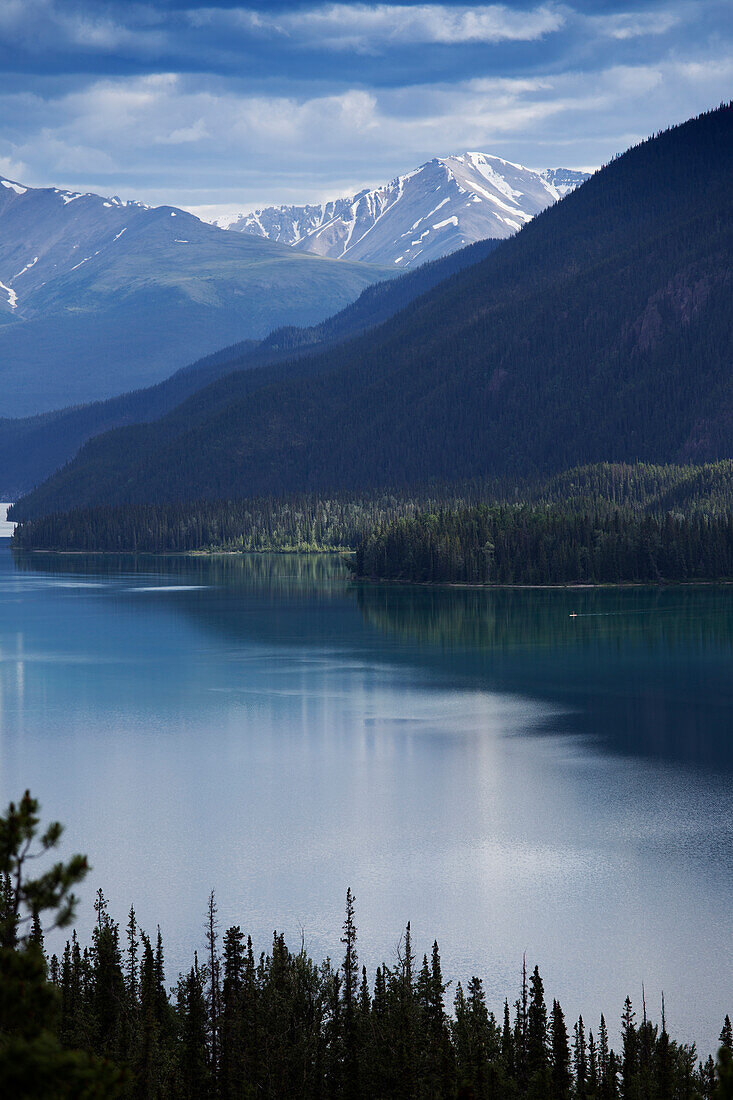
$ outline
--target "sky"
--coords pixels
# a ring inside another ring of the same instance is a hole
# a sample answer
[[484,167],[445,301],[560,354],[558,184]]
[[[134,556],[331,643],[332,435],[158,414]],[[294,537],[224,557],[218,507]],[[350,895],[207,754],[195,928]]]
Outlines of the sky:
[[330,3],[265,0],[251,4],[170,0],[0,0],[0,174],[33,186],[58,186],[187,207],[210,215],[275,203],[317,202],[389,180],[432,158],[470,150],[489,152],[532,167],[596,167],[647,135],[731,98],[733,86],[733,17],[730,0],[506,0],[498,5],[446,2]]

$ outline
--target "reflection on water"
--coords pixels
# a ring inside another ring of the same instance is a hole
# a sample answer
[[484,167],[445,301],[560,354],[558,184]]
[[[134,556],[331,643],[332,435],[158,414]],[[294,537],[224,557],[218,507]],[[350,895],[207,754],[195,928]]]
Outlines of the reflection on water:
[[31,785],[52,813],[69,823],[69,846],[89,850],[96,870],[88,892],[103,884],[120,915],[133,900],[148,928],[160,919],[169,947],[169,979],[199,942],[205,896],[216,886],[223,921],[240,921],[264,948],[275,925],[297,942],[302,927],[313,952],[338,954],[342,898],[349,883],[357,894],[361,949],[368,966],[392,957],[400,927],[411,918],[422,950],[438,936],[450,975],[484,974],[493,1008],[514,991],[522,950],[542,965],[548,987],[570,1014],[615,1013],[644,980],[652,1003],[663,987],[674,1028],[710,1047],[730,1006],[733,977],[725,945],[733,934],[732,740],[733,590],[724,588],[549,591],[490,591],[357,585],[338,558],[293,556],[141,557],[18,555],[0,551],[0,785],[6,798]]
[[359,606],[368,621],[389,632],[424,643],[505,651],[521,647],[554,648],[571,646],[628,645],[665,648],[732,645],[733,639],[733,592],[719,587],[530,590],[397,587],[364,585],[358,589]]
[[562,590],[479,590],[364,587],[358,590],[358,604],[367,622],[405,641],[419,643],[426,654],[440,652],[440,664],[452,666],[456,673],[503,691],[529,692],[575,713],[563,726],[601,739],[606,748],[623,753],[683,761],[715,769],[733,770],[733,588],[701,587]]
[[50,578],[93,574],[114,580],[131,576],[164,577],[170,585],[183,581],[189,584],[222,587],[244,591],[256,591],[260,596],[288,594],[307,596],[322,596],[330,592],[343,594],[352,575],[340,555],[260,554],[219,554],[215,555],[179,554],[160,555],[102,554],[66,554],[14,551],[13,558],[16,571],[32,573]]

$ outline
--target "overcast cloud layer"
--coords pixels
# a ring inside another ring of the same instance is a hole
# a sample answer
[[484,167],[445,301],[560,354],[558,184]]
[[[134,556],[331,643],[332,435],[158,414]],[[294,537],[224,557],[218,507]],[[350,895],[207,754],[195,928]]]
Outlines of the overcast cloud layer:
[[314,3],[207,4],[111,2],[96,0],[0,0],[0,174],[34,185],[55,185],[195,207],[245,208],[273,202],[314,201],[378,183],[438,155],[479,148],[534,167],[587,167],[601,164],[636,140],[730,98],[733,85],[733,29],[729,0],[578,0],[574,3]]

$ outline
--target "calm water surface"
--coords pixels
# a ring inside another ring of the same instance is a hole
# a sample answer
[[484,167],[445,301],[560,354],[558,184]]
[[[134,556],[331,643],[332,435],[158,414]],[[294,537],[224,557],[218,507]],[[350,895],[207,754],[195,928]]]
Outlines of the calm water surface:
[[94,870],[85,892],[79,928],[88,932],[93,891],[101,884],[121,920],[133,901],[143,926],[163,928],[170,983],[202,940],[206,896],[215,887],[223,926],[238,921],[265,950],[275,927],[316,954],[337,954],[346,886],[356,891],[360,955],[369,967],[392,960],[401,929],[409,918],[421,954],[438,938],[448,976],[483,975],[492,1008],[515,996],[523,950],[541,968],[549,997],[558,996],[570,1018],[618,1017],[625,993],[656,1006],[662,989],[674,1032],[711,1050],[733,997],[733,590],[722,588],[580,592],[497,592],[354,586],[339,563],[323,558],[270,557],[195,559],[11,556],[7,542],[0,544],[0,788],[4,802],[30,786],[48,814],[67,822],[66,849],[88,851]]

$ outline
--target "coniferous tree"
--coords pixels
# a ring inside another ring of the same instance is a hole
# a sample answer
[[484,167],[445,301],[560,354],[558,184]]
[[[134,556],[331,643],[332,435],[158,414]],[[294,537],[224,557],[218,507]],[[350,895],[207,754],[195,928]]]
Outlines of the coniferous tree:
[[[635,1024],[635,1015],[630,998],[627,996],[624,1005],[621,1024],[622,1048],[621,1087],[621,1094],[624,1100],[634,1100],[638,1086],[639,1060],[639,1044],[637,1030]],[[644,1021],[644,1035],[646,1035],[646,1021]]]
[[588,1065],[586,1042],[582,1016],[580,1016],[574,1027],[573,1056],[573,1066],[575,1081],[575,1096],[580,1100],[585,1100],[587,1091]]
[[501,1040],[501,1053],[502,1075],[506,1082],[515,1081],[516,1075],[515,1041],[511,1026],[508,998],[504,1000],[504,1013]]
[[119,928],[111,919],[108,912],[108,904],[100,888],[95,905],[97,922],[93,932],[92,959],[92,978],[93,1002],[92,1006],[95,1051],[114,1060],[121,1060],[125,1042],[125,988],[119,944]]
[[558,1001],[554,999],[553,1004],[550,1026],[551,1067],[550,1071],[551,1093],[553,1100],[570,1100],[572,1079],[570,1064],[570,1051],[566,1026],[563,1012]]
[[218,917],[214,891],[212,890],[209,897],[206,927],[206,937],[208,952],[208,971],[209,991],[208,995],[210,1048],[210,1070],[214,1090],[217,1092],[220,1054],[219,1045],[220,1013],[220,961],[218,951]]
[[733,1052],[733,1027],[729,1015],[725,1016],[724,1024],[719,1037],[719,1041],[721,1046]]
[[538,1098],[547,1096],[549,1091],[548,1054],[547,1011],[544,996],[544,986],[536,965],[530,979],[530,998],[528,1012],[527,1035],[527,1063],[530,1095]]
[[600,1020],[599,1031],[598,1061],[599,1071],[599,1077],[601,1089],[605,1087],[606,1081],[609,1076],[609,1065],[610,1053],[607,1026],[605,1022],[604,1014],[601,1014]]
[[526,1089],[529,1077],[528,1060],[528,1011],[529,999],[526,960],[526,955],[523,956],[521,991],[519,999],[515,1003],[515,1013],[514,1046],[517,1082],[521,1093]]
[[669,1036],[666,1027],[666,1018],[664,997],[662,993],[661,1026],[661,1031],[656,1046],[656,1094],[659,1100],[672,1100],[672,1055]]
[[346,913],[341,941],[344,947],[343,972],[343,1011],[344,1083],[348,1094],[357,1098],[360,1094],[357,1020],[358,973],[358,957],[356,947],[357,932],[355,922],[355,901],[350,888],[347,888],[346,903]]
[[588,1100],[597,1100],[599,1092],[599,1078],[598,1057],[595,1039],[592,1030],[590,1030],[588,1040],[588,1063],[587,1094]]
[[245,961],[246,957],[243,934],[238,925],[227,930],[223,939],[223,966],[220,1057],[220,1094],[224,1100],[231,1100],[243,1094],[246,1077]]
[[[43,954],[43,930],[37,913],[13,948],[2,948],[3,981],[0,985],[0,1093],[26,1100],[125,1096],[125,1100],[255,1100],[297,1096],[303,1100],[351,1100],[355,1096],[424,1100],[607,1100],[730,1100],[733,1072],[730,1018],[724,1019],[718,1062],[697,1063],[695,1048],[674,1042],[668,1031],[664,1001],[659,1029],[647,1016],[645,1000],[642,1021],[637,1027],[629,998],[622,1014],[623,1057],[619,1060],[609,1046],[605,1017],[601,1016],[598,1044],[591,1030],[587,1045],[582,1017],[575,1025],[571,1055],[563,1011],[555,999],[548,1024],[542,979],[536,966],[527,985],[524,967],[514,1027],[506,999],[502,1029],[488,1008],[481,979],[475,977],[456,988],[453,1019],[447,1019],[444,1003],[446,988],[437,941],[416,976],[411,928],[408,924],[393,968],[378,966],[372,993],[366,968],[358,969],[353,899],[349,890],[343,932],[344,960],[336,970],[328,960],[317,966],[303,948],[291,954],[281,933],[274,933],[271,952],[256,963],[251,942],[236,925],[224,933],[219,994],[217,1082],[212,1071],[211,979],[208,964],[200,967],[196,953],[192,968],[178,979],[174,1005],[166,992],[162,936],[159,927],[154,946],[143,932],[139,958],[137,922],[132,911],[127,925],[128,945],[123,961],[118,928],[101,891],[97,893],[91,947],[82,947],[74,931],[62,954],[46,964]],[[525,1004],[528,1082],[523,1087],[517,1079],[516,1043],[521,1043]],[[22,987],[23,1013],[7,1014]],[[350,1072],[350,1042],[358,1073]],[[13,923],[12,898],[3,910]]]
[[[113,1099],[123,1096],[126,1086],[124,1075],[109,1062],[94,1057],[88,1036],[83,1050],[65,1050],[58,1038],[59,990],[48,979],[40,915],[47,914],[47,928],[64,928],[73,918],[76,900],[72,890],[88,872],[86,857],[74,856],[67,864],[59,861],[33,879],[27,877],[28,861],[46,856],[57,846],[63,828],[54,822],[41,834],[38,802],[27,791],[17,806],[12,802],[0,820],[0,1094],[19,1100],[59,1100],[70,1095],[82,1100],[103,1096]],[[71,985],[72,951],[68,951],[68,979]]]

